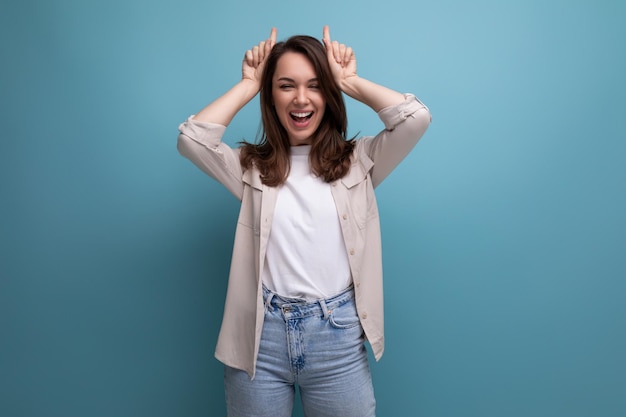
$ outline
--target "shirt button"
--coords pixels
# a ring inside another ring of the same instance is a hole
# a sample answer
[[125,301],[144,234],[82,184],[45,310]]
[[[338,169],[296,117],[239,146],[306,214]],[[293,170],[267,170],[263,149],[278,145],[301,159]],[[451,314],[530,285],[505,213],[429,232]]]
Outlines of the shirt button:
[[365,313],[362,313],[361,317],[363,320],[367,319],[367,313],[363,312]]
[[355,287],[358,287],[356,288],[360,287],[360,281],[356,281],[355,283]]
[[355,254],[355,250],[354,249],[350,249],[349,253],[351,254],[349,255],[354,255]]
[[342,217],[344,220],[347,220],[348,217],[347,214],[343,214]]

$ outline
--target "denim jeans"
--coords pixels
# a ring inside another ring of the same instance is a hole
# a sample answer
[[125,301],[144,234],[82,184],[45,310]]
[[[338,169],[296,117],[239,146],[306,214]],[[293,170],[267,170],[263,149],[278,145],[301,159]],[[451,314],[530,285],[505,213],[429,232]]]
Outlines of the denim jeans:
[[229,417],[291,417],[295,394],[295,386],[299,387],[304,412],[307,417],[375,417],[375,399],[363,333],[357,313],[352,288],[330,298],[311,302],[282,297],[264,288],[265,316],[255,377],[252,381],[246,372],[225,366],[225,383],[226,403]]

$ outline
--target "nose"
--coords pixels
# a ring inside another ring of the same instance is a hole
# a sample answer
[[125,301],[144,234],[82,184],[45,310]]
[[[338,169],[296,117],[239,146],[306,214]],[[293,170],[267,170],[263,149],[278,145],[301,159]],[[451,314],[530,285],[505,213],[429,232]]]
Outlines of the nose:
[[302,87],[297,89],[295,99],[294,97],[294,102],[297,104],[307,104],[309,101],[308,96],[308,92],[306,87]]

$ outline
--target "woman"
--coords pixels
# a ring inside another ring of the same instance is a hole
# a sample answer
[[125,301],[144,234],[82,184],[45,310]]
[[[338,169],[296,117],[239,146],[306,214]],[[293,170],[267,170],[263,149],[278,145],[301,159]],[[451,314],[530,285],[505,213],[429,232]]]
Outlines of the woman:
[[[356,59],[351,48],[332,40],[327,25],[323,31],[323,43],[309,36],[295,36],[277,44],[275,28],[269,38],[246,52],[242,66],[242,80],[223,95],[179,126],[178,150],[206,173],[221,183],[241,201],[223,320],[215,356],[225,364],[225,386],[228,416],[291,416],[295,384],[299,387],[306,416],[375,416],[375,402],[364,340],[368,339],[377,361],[383,354],[382,256],[378,211],[373,190],[411,150],[428,127],[431,119],[428,109],[412,95],[399,93],[357,76]],[[263,126],[261,142],[232,149],[220,140],[231,120],[259,91]],[[342,92],[377,111],[386,128],[377,135],[356,140],[346,139],[347,121]]]

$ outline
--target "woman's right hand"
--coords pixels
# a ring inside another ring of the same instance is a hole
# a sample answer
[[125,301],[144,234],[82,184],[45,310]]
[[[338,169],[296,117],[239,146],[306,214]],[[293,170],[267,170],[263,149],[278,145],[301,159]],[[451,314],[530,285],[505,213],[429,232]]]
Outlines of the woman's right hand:
[[270,53],[276,42],[277,32],[276,28],[271,28],[270,37],[266,40],[262,41],[257,45],[246,51],[242,65],[242,80],[249,80],[255,83],[260,89],[260,84],[262,75],[266,60]]
[[237,113],[242,108],[257,95],[261,87],[261,79],[267,58],[269,57],[270,53],[276,42],[276,29],[272,28],[270,36],[267,40],[261,42],[245,53],[242,65],[242,79],[224,94],[206,106],[195,115],[194,119],[198,121],[219,124],[225,126],[229,124]]

